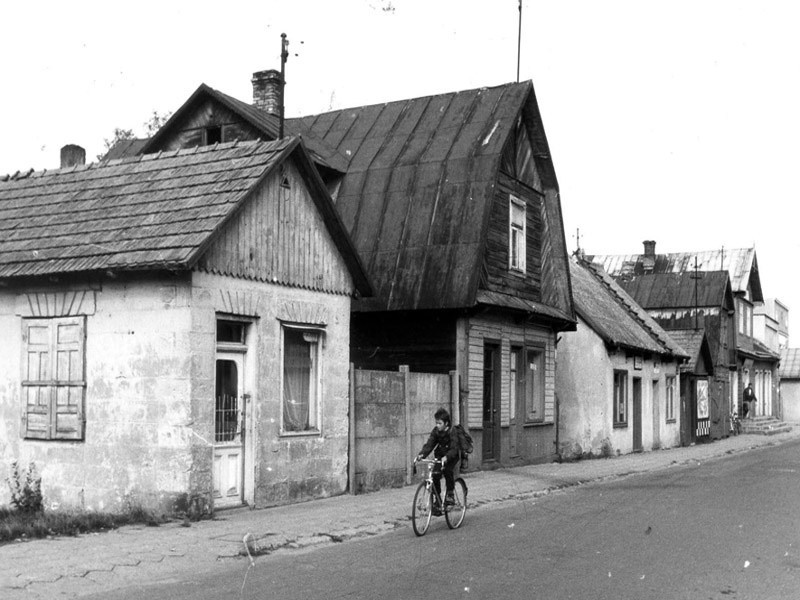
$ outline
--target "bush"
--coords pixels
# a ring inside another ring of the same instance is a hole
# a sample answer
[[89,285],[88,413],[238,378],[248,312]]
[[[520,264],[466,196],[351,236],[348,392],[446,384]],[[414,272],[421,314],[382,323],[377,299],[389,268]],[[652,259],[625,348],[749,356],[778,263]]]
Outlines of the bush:
[[43,512],[43,498],[41,490],[41,476],[37,476],[35,465],[32,461],[23,477],[17,461],[13,461],[11,467],[11,474],[7,479],[8,484],[11,492],[11,504],[17,511],[30,514]]

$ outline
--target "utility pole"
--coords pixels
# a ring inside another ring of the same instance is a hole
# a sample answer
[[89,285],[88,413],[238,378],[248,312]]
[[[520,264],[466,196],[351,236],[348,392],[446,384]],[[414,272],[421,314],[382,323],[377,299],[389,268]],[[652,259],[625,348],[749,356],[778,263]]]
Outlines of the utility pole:
[[694,281],[694,324],[694,328],[696,332],[699,328],[698,321],[698,280],[702,277],[698,272],[699,267],[697,259],[697,256],[695,256],[694,261],[694,272],[691,276]]
[[285,81],[285,65],[288,58],[288,47],[289,43],[286,34],[282,32],[281,37],[281,79],[280,88],[279,119],[279,139],[284,138],[284,120],[285,104],[284,100]]

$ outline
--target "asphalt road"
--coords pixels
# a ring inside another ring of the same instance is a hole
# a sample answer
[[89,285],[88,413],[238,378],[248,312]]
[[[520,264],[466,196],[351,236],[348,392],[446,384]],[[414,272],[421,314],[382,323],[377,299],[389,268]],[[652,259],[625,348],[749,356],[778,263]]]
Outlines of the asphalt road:
[[578,487],[537,499],[487,505],[468,512],[463,528],[451,532],[440,517],[423,538],[415,537],[410,527],[379,536],[303,552],[283,553],[223,564],[212,572],[197,573],[193,580],[131,588],[101,595],[106,599],[214,599],[224,598],[283,599],[466,599],[525,598],[614,600],[625,599],[800,599],[800,441],[650,474]]

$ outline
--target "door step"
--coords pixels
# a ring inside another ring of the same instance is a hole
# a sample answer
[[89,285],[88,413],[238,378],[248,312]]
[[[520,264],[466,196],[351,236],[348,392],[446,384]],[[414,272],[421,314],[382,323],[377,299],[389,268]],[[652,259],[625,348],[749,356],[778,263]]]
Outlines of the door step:
[[741,419],[741,433],[745,434],[766,435],[773,435],[788,432],[792,430],[791,426],[773,416],[759,416],[757,417]]

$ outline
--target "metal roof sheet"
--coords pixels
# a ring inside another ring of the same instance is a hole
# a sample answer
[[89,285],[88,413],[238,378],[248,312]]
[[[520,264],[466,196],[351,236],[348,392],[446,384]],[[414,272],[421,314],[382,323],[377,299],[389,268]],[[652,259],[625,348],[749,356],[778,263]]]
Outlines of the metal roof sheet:
[[697,270],[705,272],[723,270],[729,273],[733,292],[746,292],[750,286],[753,301],[763,301],[755,248],[741,248],[739,249],[722,249],[709,251],[656,254],[646,268],[647,259],[644,254],[616,255],[591,255],[586,258],[599,264],[614,278],[655,273],[687,273],[694,272],[696,263]]
[[697,273],[671,273],[624,276],[616,278],[617,283],[642,307],[646,309],[681,308],[688,307],[722,307],[733,309],[733,301],[727,271],[711,271]]
[[455,308],[474,305],[487,216],[491,203],[502,148],[526,102],[532,97],[532,85],[528,82],[449,93],[331,112],[289,121],[293,127],[297,121],[323,139],[348,161],[349,166],[336,196],[336,206],[371,276],[376,290],[375,309]]

